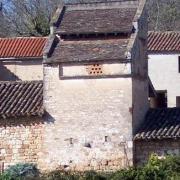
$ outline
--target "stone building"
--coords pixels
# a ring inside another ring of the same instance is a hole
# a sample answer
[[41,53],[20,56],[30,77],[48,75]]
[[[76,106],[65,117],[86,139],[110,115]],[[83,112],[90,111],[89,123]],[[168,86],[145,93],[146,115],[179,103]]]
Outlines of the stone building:
[[[75,4],[64,5],[58,9],[52,23],[51,34],[45,46],[43,66],[44,77],[43,81],[32,81],[0,82],[0,167],[6,168],[12,164],[28,162],[36,163],[41,170],[51,170],[57,168],[68,170],[116,170],[133,165],[143,164],[153,152],[161,156],[172,154],[180,155],[180,108],[173,108],[149,109],[148,96],[155,94],[147,74],[147,27],[145,7],[145,1],[125,1],[118,2]],[[6,61],[9,62],[10,57],[25,58],[29,63],[28,58],[35,54],[42,54],[39,48],[34,48],[34,40],[26,45],[22,45],[26,38],[17,46],[19,39],[13,43],[16,45],[13,52],[11,43],[0,51],[1,56],[7,52],[11,54]],[[26,74],[14,73],[23,80]],[[40,44],[44,44],[41,37]],[[31,74],[27,70],[27,77]],[[27,62],[22,59],[22,63]],[[7,65],[7,69],[11,70]]]
[[44,56],[44,107],[47,113],[46,120],[50,123],[45,126],[44,133],[42,158],[49,169],[59,167],[76,170],[114,170],[128,166],[133,164],[133,135],[140,126],[148,109],[148,85],[146,48],[147,36],[147,26],[145,6],[145,0],[139,1],[130,1],[99,3],[73,4],[66,5],[59,8],[53,20],[51,31],[51,35],[46,46]]
[[40,152],[42,151],[41,147],[42,143],[43,127],[43,121],[42,116],[44,112],[43,107],[43,85],[42,81],[38,81],[24,82],[0,82],[0,170],[6,168],[10,165],[13,165],[17,163],[22,163],[29,162],[38,164],[39,156]]
[[149,75],[152,81],[152,83],[156,91],[158,96],[154,99],[152,99],[151,103],[152,107],[180,107],[180,90],[179,92],[180,86],[180,32],[149,32],[148,41],[148,54],[149,58],[148,59]]
[[0,38],[0,81],[16,81],[20,80],[24,81],[37,80],[42,80],[43,78],[43,70],[42,66],[43,54],[43,49],[47,39],[46,37],[20,37],[18,38]]

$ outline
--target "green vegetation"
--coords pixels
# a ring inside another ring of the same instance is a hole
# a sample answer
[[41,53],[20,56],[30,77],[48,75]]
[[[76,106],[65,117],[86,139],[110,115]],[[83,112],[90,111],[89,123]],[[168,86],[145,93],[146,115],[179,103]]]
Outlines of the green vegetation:
[[156,155],[152,155],[147,164],[142,167],[136,168],[132,168],[121,170],[118,171],[113,173],[109,173],[99,172],[99,173],[91,171],[82,173],[65,172],[59,171],[58,170],[45,174],[41,174],[40,176],[39,172],[35,166],[31,164],[20,164],[13,166],[8,169],[0,176],[0,180],[21,180],[25,179],[46,180],[179,180],[180,178],[180,156],[167,156],[166,158],[160,159]]
[[18,180],[29,179],[33,179],[37,177],[39,177],[39,171],[36,167],[36,165],[32,164],[24,163],[26,164],[17,164],[13,166],[11,166],[1,175],[0,176],[0,180]]

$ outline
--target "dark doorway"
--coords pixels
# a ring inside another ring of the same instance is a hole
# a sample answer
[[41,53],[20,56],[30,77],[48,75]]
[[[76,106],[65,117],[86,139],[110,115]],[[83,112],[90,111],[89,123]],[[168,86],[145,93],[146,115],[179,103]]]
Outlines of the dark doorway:
[[180,96],[177,96],[176,99],[176,107],[180,107]]
[[167,91],[157,91],[157,96],[153,98],[150,99],[150,107],[153,108],[163,108],[167,107]]

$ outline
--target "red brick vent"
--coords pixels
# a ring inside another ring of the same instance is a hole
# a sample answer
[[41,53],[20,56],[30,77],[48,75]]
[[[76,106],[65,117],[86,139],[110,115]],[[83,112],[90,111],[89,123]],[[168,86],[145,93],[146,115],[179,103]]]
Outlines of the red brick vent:
[[89,75],[97,75],[95,76],[99,75],[102,75],[103,73],[102,65],[98,64],[94,64],[92,65],[88,65],[87,67],[87,71]]

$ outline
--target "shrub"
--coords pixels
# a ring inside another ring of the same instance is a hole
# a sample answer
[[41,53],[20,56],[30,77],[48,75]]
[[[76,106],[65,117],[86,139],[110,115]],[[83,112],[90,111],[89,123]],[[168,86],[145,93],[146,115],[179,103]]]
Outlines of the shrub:
[[18,164],[14,166],[12,166],[8,169],[6,171],[3,175],[0,176],[0,180],[20,180],[24,179],[26,180],[30,178],[38,180],[179,180],[180,178],[180,156],[167,156],[167,157],[163,159],[159,159],[157,155],[152,155],[149,160],[147,164],[142,167],[136,168],[132,168],[116,171],[118,172],[110,173],[99,173],[92,171],[82,173],[66,172],[57,170],[49,173],[47,174],[40,175],[35,165],[29,164]]
[[58,170],[54,171],[53,171],[47,174],[45,174],[42,176],[41,177],[42,180],[79,180],[80,178],[81,177],[77,174],[72,173],[70,172],[66,172]]
[[38,176],[39,176],[39,172],[37,168],[36,169],[36,165],[32,164],[31,164],[25,163],[27,164],[18,164],[11,166],[0,176],[0,180],[2,179],[5,180],[18,180],[25,179],[29,178],[27,179],[32,179]]
[[83,180],[106,180],[108,175],[106,174],[99,173],[92,171],[88,171],[90,172],[85,172],[83,176]]

